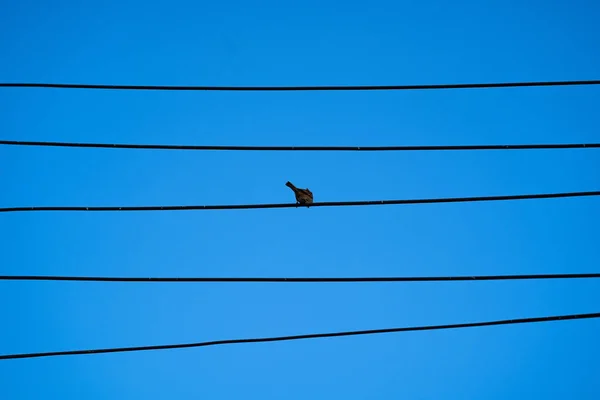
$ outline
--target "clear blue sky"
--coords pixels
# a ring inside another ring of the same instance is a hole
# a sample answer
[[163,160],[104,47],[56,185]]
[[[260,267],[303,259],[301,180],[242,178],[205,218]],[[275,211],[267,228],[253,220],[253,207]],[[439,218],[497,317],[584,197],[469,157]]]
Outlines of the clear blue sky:
[[[0,15],[0,81],[136,84],[235,85],[406,84],[598,79],[600,68],[599,4],[593,1],[423,1],[183,2],[129,1],[89,2],[4,1]],[[396,276],[599,272],[600,261],[598,198],[432,205],[175,212],[103,213],[13,213],[0,217],[0,274],[123,276]],[[599,320],[586,320],[523,325],[157,351],[0,361],[2,399],[189,399],[511,399],[598,399]],[[403,92],[307,92],[303,93],[147,92],[22,89],[0,89],[0,135],[2,139],[94,142],[238,145],[402,145],[599,142],[598,87],[510,89]],[[197,284],[0,282],[0,354],[144,345],[491,320],[600,311],[600,281],[576,281],[350,284]],[[596,150],[390,153],[186,152],[16,147],[0,147],[1,205],[173,205],[293,202],[286,180],[314,191],[316,201],[370,200],[599,190],[600,153]]]

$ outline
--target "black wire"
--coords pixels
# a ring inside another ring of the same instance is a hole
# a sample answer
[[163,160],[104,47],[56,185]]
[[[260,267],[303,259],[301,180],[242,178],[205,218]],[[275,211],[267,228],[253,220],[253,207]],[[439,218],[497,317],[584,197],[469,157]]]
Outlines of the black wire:
[[34,276],[28,275],[12,276],[8,275],[0,276],[0,280],[11,281],[84,281],[107,282],[229,282],[252,282],[281,283],[286,282],[295,283],[356,282],[408,282],[449,281],[477,281],[510,280],[555,279],[573,279],[600,278],[600,273],[574,273],[572,274],[545,274],[511,275],[465,276],[396,277],[315,277],[295,278],[273,277],[88,277],[66,276]]
[[62,147],[99,148],[124,149],[187,150],[245,151],[432,151],[455,150],[512,150],[535,149],[567,149],[600,148],[600,143],[541,144],[516,144],[494,145],[437,145],[425,146],[421,145],[409,146],[235,146],[201,145],[167,145],[133,144],[87,143],[57,142],[0,140],[0,145],[37,146]]
[[247,343],[268,342],[335,337],[378,334],[386,333],[450,329],[515,324],[546,322],[564,320],[587,319],[596,318],[600,318],[600,313],[592,313],[588,314],[580,314],[530,318],[514,319],[469,323],[426,326],[381,329],[327,333],[310,334],[287,336],[241,339],[234,339],[192,343],[180,344],[111,348],[82,350],[47,352],[0,355],[0,360],[5,359],[30,358],[42,357],[76,355],[139,351],[172,349],[181,348],[201,347],[221,345]]
[[95,207],[75,206],[56,206],[10,207],[0,208],[0,212],[52,211],[170,211],[195,210],[251,209],[284,208],[307,207],[350,206],[388,205],[409,204],[451,203],[462,202],[500,201],[515,200],[557,198],[592,196],[596,196],[600,195],[600,191],[589,191],[585,192],[576,192],[558,193],[491,196],[446,198],[389,200],[365,201],[330,202],[316,202],[309,205],[303,205],[291,203],[277,204],[257,204],[235,205],[207,205],[203,206],[199,205],[185,206],[99,206]]
[[526,82],[484,83],[448,84],[391,85],[352,85],[346,86],[342,85],[312,86],[177,86],[155,85],[122,85],[100,84],[75,84],[53,83],[0,83],[0,87],[58,88],[65,89],[100,89],[123,90],[158,90],[181,91],[312,91],[367,90],[412,90],[435,89],[461,89],[484,88],[529,87],[554,86],[595,85],[600,84],[600,80],[577,80],[575,81],[548,81]]

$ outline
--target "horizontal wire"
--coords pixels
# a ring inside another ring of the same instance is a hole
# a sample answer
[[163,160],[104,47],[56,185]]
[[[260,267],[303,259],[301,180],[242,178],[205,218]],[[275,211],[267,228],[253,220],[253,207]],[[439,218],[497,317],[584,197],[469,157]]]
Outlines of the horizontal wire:
[[254,338],[246,339],[233,339],[180,344],[128,347],[96,349],[31,353],[0,355],[0,360],[10,359],[76,355],[156,350],[199,347],[234,344],[249,343],[284,341],[333,337],[352,336],[415,331],[438,330],[476,327],[543,322],[598,318],[600,317],[600,313],[590,313],[588,314],[578,314],[554,316],[514,319],[467,323],[426,326],[407,327],[353,331],[336,332],[273,337]]
[[285,282],[294,283],[361,282],[420,282],[443,281],[485,281],[508,280],[559,279],[577,279],[600,278],[600,273],[573,273],[569,274],[540,274],[518,275],[495,275],[473,276],[433,276],[411,277],[298,277],[180,277],[105,277],[79,276],[54,276],[22,275],[14,276],[6,275],[0,276],[0,281],[83,281],[106,282],[252,282],[281,283]]
[[136,90],[196,91],[319,91],[380,90],[416,90],[439,89],[462,89],[485,88],[530,87],[559,86],[592,85],[600,85],[600,80],[574,80],[572,81],[543,81],[521,82],[485,83],[439,84],[395,85],[335,85],[313,86],[188,86],[158,85],[127,85],[105,84],[77,84],[55,83],[0,83],[0,87],[39,88],[82,89]]
[[44,206],[22,207],[10,207],[0,208],[0,212],[56,211],[171,211],[196,210],[252,209],[285,208],[307,207],[346,206],[394,205],[469,202],[498,201],[536,199],[561,198],[573,197],[596,196],[600,196],[600,191],[587,191],[585,192],[577,192],[534,194],[489,196],[447,198],[419,199],[384,200],[370,201],[324,202],[316,202],[308,205],[291,203],[275,204],[218,205],[163,206],[97,206],[93,207],[79,206]]
[[124,144],[90,143],[57,142],[0,140],[0,145],[35,146],[60,147],[99,148],[124,149],[182,150],[242,151],[444,151],[467,150],[513,150],[536,149],[577,149],[600,148],[600,143],[578,143],[556,144],[515,144],[493,145],[442,145],[388,146],[232,146],[210,145],[171,145],[149,144]]

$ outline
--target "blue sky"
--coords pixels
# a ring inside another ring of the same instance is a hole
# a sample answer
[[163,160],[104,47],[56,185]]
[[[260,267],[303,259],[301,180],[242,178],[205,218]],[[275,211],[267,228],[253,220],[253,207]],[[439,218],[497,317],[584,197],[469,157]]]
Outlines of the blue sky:
[[[114,1],[95,6],[81,2],[2,1],[0,81],[189,85],[301,85],[406,84],[599,79],[600,57],[599,5],[592,1],[421,1],[185,2]],[[413,276],[599,272],[598,198],[577,198],[533,201],[401,206],[178,212],[101,213],[16,213],[1,215],[0,274],[131,276]],[[599,320],[577,321],[172,350],[0,361],[3,399],[104,399],[108,398],[413,399],[600,398],[597,376]],[[237,145],[407,145],[598,142],[597,106],[600,92],[596,87],[402,92],[306,92],[302,93],[158,92],[13,89],[0,90],[0,137],[10,140]],[[0,354],[145,345],[464,322],[600,311],[599,283],[593,280],[496,282],[325,284],[191,284],[0,282],[3,327],[0,331]],[[313,191],[316,201],[372,200],[598,190],[600,159],[597,150],[390,153],[186,152],[17,147],[1,146],[2,205],[171,205],[293,202],[286,180]]]

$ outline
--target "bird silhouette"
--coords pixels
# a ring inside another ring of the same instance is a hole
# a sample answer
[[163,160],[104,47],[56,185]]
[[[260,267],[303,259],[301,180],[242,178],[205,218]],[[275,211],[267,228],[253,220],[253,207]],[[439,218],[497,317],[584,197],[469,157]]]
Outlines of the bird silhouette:
[[300,189],[295,186],[290,182],[288,181],[285,185],[291,188],[294,192],[297,203],[302,204],[309,204],[313,203],[313,195],[311,191],[307,188],[305,189]]

